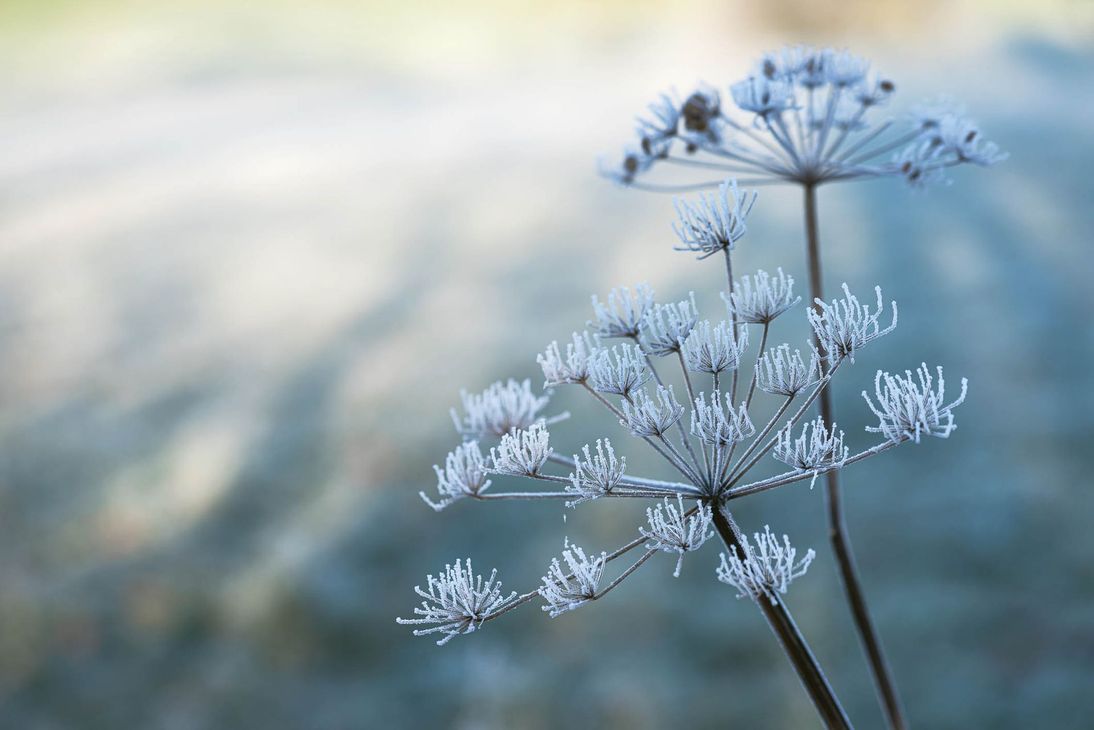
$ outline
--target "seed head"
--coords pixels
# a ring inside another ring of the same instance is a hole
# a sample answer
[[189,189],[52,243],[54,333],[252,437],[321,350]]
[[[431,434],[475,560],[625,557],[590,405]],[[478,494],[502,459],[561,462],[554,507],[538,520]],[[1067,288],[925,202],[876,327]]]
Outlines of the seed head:
[[484,582],[481,575],[475,576],[472,571],[471,559],[467,558],[463,567],[457,559],[454,565],[446,565],[444,574],[436,577],[427,575],[427,590],[416,585],[415,592],[424,599],[420,608],[415,608],[414,613],[419,617],[411,619],[396,618],[398,624],[436,624],[426,629],[417,629],[412,632],[416,637],[437,633],[445,634],[436,644],[443,645],[457,635],[472,633],[480,627],[484,620],[507,607],[517,599],[515,591],[506,597],[502,594],[500,581],[496,581],[496,570],[492,571],[489,579]]
[[464,497],[475,496],[486,490],[491,483],[487,476],[487,469],[477,442],[471,441],[460,445],[446,456],[444,470],[434,464],[434,469],[438,479],[437,490],[442,498],[437,502],[432,502],[424,492],[419,493],[423,500],[436,511],[440,511],[452,503]]
[[878,370],[875,380],[876,405],[863,390],[862,395],[879,421],[878,427],[866,427],[867,432],[882,434],[890,440],[897,442],[909,439],[918,443],[921,436],[927,435],[947,438],[956,428],[952,410],[964,401],[967,391],[967,379],[962,378],[960,396],[949,404],[945,404],[945,386],[942,368],[937,366],[937,389],[925,362],[917,370],[917,378],[913,380],[911,371],[906,371],[903,377]]
[[785,594],[791,581],[805,574],[815,555],[813,550],[808,550],[802,560],[795,562],[796,552],[784,534],[782,544],[766,525],[764,533],[754,533],[754,547],[743,535],[741,540],[743,551],[738,551],[737,546],[731,547],[729,555],[721,554],[721,563],[716,572],[719,580],[738,589],[738,598],[749,596],[758,601],[762,596],[766,596],[772,604],[776,604],[777,594]]

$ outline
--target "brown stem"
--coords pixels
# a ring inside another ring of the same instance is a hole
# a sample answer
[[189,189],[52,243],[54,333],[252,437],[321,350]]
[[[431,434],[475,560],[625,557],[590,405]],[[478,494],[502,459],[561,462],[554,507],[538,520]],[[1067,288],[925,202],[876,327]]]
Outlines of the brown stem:
[[[851,728],[850,721],[833,691],[818,662],[782,600],[777,597],[773,599],[763,596],[753,600],[761,611],[790,661],[822,720],[828,728]],[[727,548],[736,548],[738,554],[744,555],[739,529],[728,510],[723,506],[712,505],[713,524]]]
[[[845,593],[860,640],[866,653],[871,671],[889,727],[902,730],[906,725],[896,687],[882,649],[881,642],[872,621],[857,572],[853,553],[843,514],[838,471],[834,470],[825,474],[829,536],[838,565]],[[807,255],[810,283],[810,299],[815,308],[815,299],[823,299],[823,294],[816,198],[816,185],[807,183],[803,186]],[[819,404],[820,413],[826,424],[834,423],[830,391],[826,388],[820,393]],[[814,344],[820,349],[814,335]]]

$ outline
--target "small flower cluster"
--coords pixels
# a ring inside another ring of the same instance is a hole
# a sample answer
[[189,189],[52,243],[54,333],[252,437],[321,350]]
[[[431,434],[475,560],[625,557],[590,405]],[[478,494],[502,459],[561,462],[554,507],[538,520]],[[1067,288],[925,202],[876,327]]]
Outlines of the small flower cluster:
[[777,600],[777,594],[785,594],[791,581],[805,574],[815,555],[812,549],[808,550],[801,560],[796,560],[797,552],[785,534],[781,543],[771,532],[769,526],[765,526],[764,533],[755,533],[753,537],[755,545],[750,544],[746,536],[741,539],[742,551],[732,546],[728,555],[723,553],[716,573],[719,580],[738,589],[738,598],[748,596],[756,600],[765,597],[773,603]]

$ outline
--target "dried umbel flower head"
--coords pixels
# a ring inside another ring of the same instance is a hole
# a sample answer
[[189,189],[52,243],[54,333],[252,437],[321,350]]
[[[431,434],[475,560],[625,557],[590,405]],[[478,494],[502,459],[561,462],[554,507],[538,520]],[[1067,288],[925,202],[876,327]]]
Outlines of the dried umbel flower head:
[[678,352],[698,320],[698,312],[692,292],[688,299],[675,303],[654,304],[647,313],[642,325],[641,341],[644,351],[652,355],[665,356]]
[[651,375],[645,358],[637,346],[625,343],[597,352],[591,360],[589,371],[589,382],[593,389],[602,393],[615,394],[627,398],[649,380]]
[[549,446],[549,434],[543,423],[536,423],[526,429],[520,429],[503,435],[497,447],[491,450],[492,472],[522,476],[536,476],[553,451]]
[[634,338],[639,335],[641,325],[647,313],[654,303],[653,290],[647,284],[638,284],[633,293],[626,287],[619,287],[611,290],[608,296],[606,305],[601,303],[595,294],[592,298],[595,319],[588,323],[596,328],[596,334],[608,338],[615,337]]
[[698,253],[701,259],[726,249],[732,249],[734,245],[747,231],[746,220],[756,200],[755,192],[740,192],[734,179],[721,183],[716,193],[700,195],[699,199],[693,202],[682,198],[674,201],[678,219],[674,229],[680,241],[676,249]]
[[696,326],[684,342],[682,353],[687,367],[690,371],[713,374],[737,370],[741,363],[748,339],[747,330],[742,329],[738,337],[734,339],[731,326],[724,321],[713,327],[709,321],[703,321]]
[[659,437],[668,432],[671,427],[678,422],[685,409],[676,399],[671,385],[666,388],[659,385],[655,392],[655,398],[650,398],[644,390],[635,391],[630,400],[623,400],[620,405],[624,416],[620,421],[635,437]]
[[888,327],[881,329],[879,319],[884,310],[883,300],[880,287],[875,287],[877,302],[876,307],[872,312],[869,306],[861,304],[844,282],[843,287],[844,297],[827,302],[816,300],[817,309],[809,309],[808,316],[810,324],[827,360],[831,362],[848,358],[853,364],[855,352],[870,342],[893,331],[897,324],[898,314],[895,301],[891,302],[892,319]]
[[618,459],[609,439],[597,439],[596,444],[596,455],[591,454],[589,445],[585,445],[583,449],[584,459],[575,454],[573,458],[575,469],[570,475],[571,484],[566,487],[578,495],[578,499],[567,503],[572,506],[584,501],[610,495],[623,477],[626,465],[625,457]]
[[967,379],[961,378],[961,394],[952,402],[945,404],[945,385],[942,368],[937,366],[937,389],[927,366],[924,362],[918,369],[914,380],[911,371],[906,371],[903,377],[878,370],[875,380],[876,405],[863,390],[862,395],[875,415],[879,418],[879,426],[866,428],[867,432],[878,433],[895,442],[912,440],[918,443],[921,436],[927,435],[947,438],[956,427],[952,410],[964,402],[967,392]]
[[816,554],[810,548],[800,561],[796,560],[797,552],[785,534],[781,543],[765,524],[764,533],[754,533],[754,545],[749,543],[747,537],[741,536],[742,552],[732,546],[728,556],[723,553],[716,572],[719,580],[738,589],[738,598],[748,596],[757,601],[766,596],[774,605],[778,594],[786,594],[790,582],[805,574]]
[[835,423],[830,430],[825,424],[823,418],[819,416],[814,420],[805,424],[799,437],[795,440],[789,424],[777,434],[777,440],[772,454],[775,458],[797,470],[810,472],[814,475],[810,485],[811,489],[817,476],[821,471],[842,466],[849,456],[849,449],[844,444],[842,430],[837,433]]
[[788,344],[782,344],[775,348],[765,351],[756,366],[756,377],[757,387],[762,391],[772,394],[788,396],[794,396],[817,382],[821,378],[819,356],[813,351],[808,366],[804,361],[799,350],[795,349],[792,355]]
[[432,502],[424,492],[419,492],[422,499],[436,511],[440,511],[457,500],[469,496],[474,497],[486,490],[491,483],[487,476],[486,465],[477,442],[472,441],[461,444],[448,454],[443,471],[438,465],[434,466],[438,481],[437,488],[441,498],[439,502]]
[[801,298],[793,295],[793,277],[788,276],[778,267],[776,276],[772,277],[761,269],[752,277],[746,276],[742,278],[739,285],[729,294],[721,293],[730,313],[735,316],[738,322],[762,324],[768,324],[781,314],[800,302]]
[[462,567],[458,559],[454,565],[446,565],[444,574],[435,577],[431,575],[427,576],[427,590],[416,585],[415,592],[424,599],[420,608],[415,608],[414,613],[419,617],[412,619],[396,618],[398,624],[425,625],[433,624],[430,628],[413,630],[415,637],[438,633],[445,634],[436,644],[443,645],[456,635],[472,633],[480,627],[482,622],[513,604],[517,598],[515,591],[506,597],[501,591],[501,582],[496,580],[496,570],[492,571],[490,577],[484,582],[482,576],[473,574],[471,561],[468,557]]
[[545,377],[545,387],[567,384],[580,384],[588,380],[590,361],[600,345],[595,337],[586,332],[580,335],[575,332],[572,336],[571,343],[566,346],[566,354],[563,358],[557,341],[551,343],[544,352],[536,357]]
[[691,431],[704,444],[710,446],[723,447],[737,443],[755,434],[755,428],[748,415],[746,406],[743,402],[739,409],[735,409],[727,392],[724,396],[725,406],[722,405],[723,397],[720,392],[716,391],[711,394],[709,406],[704,393],[700,393],[695,400],[691,423]]
[[565,414],[546,419],[539,414],[549,401],[549,395],[534,395],[531,390],[531,380],[518,381],[510,379],[506,382],[497,381],[480,394],[471,394],[466,391],[460,391],[464,412],[462,417],[455,408],[451,409],[451,416],[458,432],[466,439],[482,439],[490,436],[499,437],[515,429],[527,428],[538,422],[552,423],[565,418]]
[[553,559],[539,592],[547,604],[542,607],[553,618],[583,605],[588,602],[597,598],[597,590],[603,573],[605,562],[605,554],[592,558],[588,557],[582,548],[567,542],[562,556],[566,566],[565,570],[557,557]]
[[648,527],[639,527],[640,533],[648,539],[647,549],[679,554],[673,576],[679,577],[683,558],[685,553],[697,550],[714,534],[711,530],[712,512],[709,505],[701,505],[689,514],[685,509],[682,496],[678,495],[674,504],[666,497],[663,503],[646,509]]

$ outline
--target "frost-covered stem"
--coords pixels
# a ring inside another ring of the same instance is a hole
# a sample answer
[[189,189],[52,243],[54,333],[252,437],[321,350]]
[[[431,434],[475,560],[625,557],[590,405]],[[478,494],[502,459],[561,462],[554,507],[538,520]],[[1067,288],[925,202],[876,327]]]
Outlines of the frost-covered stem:
[[[729,500],[765,491],[814,477],[814,471],[796,471],[785,472],[763,480],[742,485],[722,492],[721,496],[723,500]],[[816,474],[824,474],[843,467],[874,455],[879,454],[902,443],[902,442],[886,441],[852,456],[841,464],[817,470]]]
[[637,561],[630,566],[611,582],[602,590],[596,593],[590,600],[596,600],[601,598],[622,582],[626,578],[637,569],[655,553],[658,549],[648,549]]
[[823,160],[828,162],[839,149],[846,140],[851,131],[863,116],[868,108],[863,104],[857,112],[849,124],[842,129],[840,135],[823,155]]
[[[543,499],[574,499],[577,495],[569,490],[560,492],[492,492],[476,495],[469,495],[474,499],[482,501],[496,500]],[[651,499],[663,499],[666,493],[662,491],[614,490],[610,493],[602,494],[596,498],[628,498]],[[703,495],[690,492],[680,494],[689,498],[697,498]]]
[[841,163],[846,161],[858,151],[885,132],[894,122],[890,119],[880,124],[869,133],[857,140],[836,159],[835,162]]
[[[728,125],[745,135],[757,143],[770,152],[774,161],[778,165],[785,165],[789,160],[784,156],[784,152],[770,143],[747,126],[741,124],[729,117],[723,114],[721,118],[726,121]],[[768,171],[778,174],[784,171],[768,166],[764,166]]]
[[[698,458],[694,451],[682,424],[678,419],[675,425],[679,431],[682,443],[691,458],[691,462],[697,473],[700,469]],[[632,336],[631,338],[635,346],[644,354],[647,364],[657,383],[660,387],[666,387],[655,366],[651,355],[644,351],[637,336]],[[682,461],[684,461],[682,456],[678,452],[663,434],[659,439]]]
[[[682,349],[678,348],[676,352],[678,357],[687,391],[689,395],[689,402],[692,408],[694,408],[695,400],[695,396],[693,388],[686,364],[683,356]],[[710,484],[711,466],[709,461],[705,444],[700,439],[700,446],[705,473],[703,475],[705,479],[704,483]],[[685,446],[689,442],[685,438]]]
[[896,149],[903,146],[919,137],[921,132],[918,128],[913,131],[899,137],[881,146],[857,155],[853,158],[848,160],[849,164],[858,164],[869,160],[882,154]]
[[841,91],[838,86],[829,92],[825,121],[821,129],[814,153],[814,162],[819,163],[821,159],[833,122]]
[[[756,435],[747,449],[728,472],[730,477],[745,473],[747,469],[741,470],[740,465],[748,459],[775,426],[788,409],[794,400],[794,396],[788,396],[769,420],[760,433]],[[724,473],[720,475],[719,485],[725,484],[728,476]]]
[[[624,476],[618,482],[619,486],[649,488],[674,493],[682,492],[698,494],[700,493],[696,487],[691,484],[664,481],[632,476]],[[570,484],[573,480],[569,477],[539,473],[531,474],[516,475],[527,478]],[[572,459],[567,461],[576,468]]]
[[757,383],[757,378],[760,361],[765,349],[769,331],[770,323],[766,321],[763,325],[763,329],[751,380],[746,400],[746,410],[750,407]]
[[[795,623],[788,609],[776,593],[769,597],[765,595],[754,599],[793,666],[818,713],[828,728],[850,728],[851,724],[847,716],[811,650]],[[712,510],[713,524],[727,548],[737,550],[739,554],[744,554],[739,529],[728,510],[723,506],[716,506]]]
[[[866,653],[871,671],[889,726],[897,730],[902,730],[906,725],[895,685],[869,612],[858,575],[843,512],[838,470],[832,470],[825,474],[829,536],[837,561],[844,589],[856,628]],[[810,282],[810,301],[814,303],[823,298],[819,235],[815,184],[803,185],[807,259]],[[835,422],[829,390],[821,389],[819,403],[821,416],[827,425]],[[814,333],[814,343],[819,349],[819,342]]]

